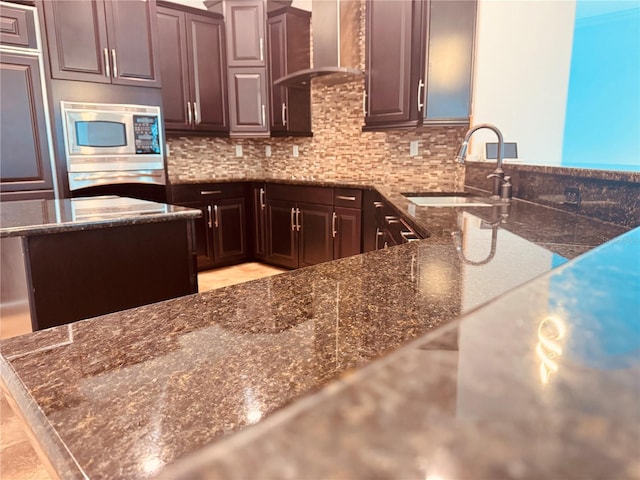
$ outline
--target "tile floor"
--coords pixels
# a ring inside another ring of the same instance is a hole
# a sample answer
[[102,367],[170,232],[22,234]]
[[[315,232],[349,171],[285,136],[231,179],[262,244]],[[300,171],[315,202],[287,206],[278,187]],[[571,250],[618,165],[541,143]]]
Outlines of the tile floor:
[[[0,480],[49,480],[50,476],[38,458],[25,433],[20,419],[15,415],[4,397],[0,393]],[[234,266],[221,268],[198,273],[199,291],[201,292],[281,273],[287,270],[254,262]],[[4,329],[0,328],[0,335],[5,338],[16,334],[14,330],[8,328]],[[1,322],[6,323],[4,317]]]

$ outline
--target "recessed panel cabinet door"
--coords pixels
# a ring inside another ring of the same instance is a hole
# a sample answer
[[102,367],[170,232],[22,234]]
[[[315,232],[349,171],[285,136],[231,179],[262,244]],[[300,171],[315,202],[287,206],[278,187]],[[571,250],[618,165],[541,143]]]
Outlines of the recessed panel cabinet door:
[[59,79],[156,87],[160,85],[156,67],[157,48],[155,48],[156,22],[155,2],[150,0],[121,1],[117,0],[43,0],[47,38],[49,49],[52,78]]
[[229,94],[231,129],[232,134],[240,134],[244,133],[256,135],[261,133],[268,134],[269,128],[267,121],[267,112],[266,69],[262,68],[251,69],[245,68],[229,68]]
[[38,59],[34,57],[3,53],[0,57],[0,125],[0,177],[0,192],[53,189],[49,151],[47,142],[45,116]]
[[210,232],[209,223],[213,221],[210,212],[210,206],[209,202],[197,201],[188,202],[182,201],[178,204],[187,207],[201,210],[202,214],[200,217],[194,219],[196,249],[198,270],[211,268],[215,263],[213,240]]
[[76,80],[107,83],[111,83],[110,66],[110,55],[107,40],[104,6],[102,2],[90,1],[59,0],[55,1],[43,1],[45,15],[47,40],[49,49],[52,77],[58,79]]
[[295,204],[288,202],[284,202],[269,200],[267,202],[267,222],[268,254],[267,258],[269,262],[275,264],[290,268],[298,268],[298,251],[296,227],[296,217]]
[[189,58],[192,63],[190,69],[190,87],[193,104],[193,122],[195,130],[210,131],[228,131],[227,110],[226,68],[225,54],[224,25],[222,20],[214,19],[187,14],[187,22],[188,42],[190,54]]
[[155,1],[146,0],[126,1],[111,0],[105,2],[105,6],[108,40],[110,51],[113,83],[126,85],[155,86],[160,86],[160,79],[156,72],[157,58],[157,48],[155,48],[156,26],[156,10]]
[[332,224],[333,206],[317,205],[299,204],[300,216],[299,221],[300,225],[299,248],[299,267],[314,265],[328,261],[333,260],[333,247]]
[[165,126],[166,130],[192,130],[191,124],[188,120],[187,104],[190,100],[189,91],[188,58],[185,16],[184,12],[168,8],[158,7],[158,47],[160,51],[159,60],[160,70],[164,85],[162,89],[163,111]]
[[362,213],[360,209],[340,207],[335,207],[333,223],[334,229],[334,258],[337,259],[361,253],[361,239]]
[[216,262],[220,264],[232,263],[236,263],[247,257],[247,239],[245,223],[245,198],[217,200],[213,206],[214,236],[214,245]]
[[225,10],[225,15],[229,36],[227,45],[228,59],[229,66],[265,66],[265,25],[264,4],[263,0],[249,1],[237,1],[230,0]]

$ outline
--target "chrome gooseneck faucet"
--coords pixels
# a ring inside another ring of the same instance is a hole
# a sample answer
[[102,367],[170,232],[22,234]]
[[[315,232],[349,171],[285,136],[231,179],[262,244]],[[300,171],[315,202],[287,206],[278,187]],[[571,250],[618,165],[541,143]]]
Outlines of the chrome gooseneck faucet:
[[493,178],[492,194],[492,198],[496,199],[500,198],[501,188],[502,185],[505,181],[505,176],[502,167],[504,151],[504,142],[502,134],[498,128],[494,125],[484,123],[486,124],[479,124],[469,129],[466,134],[456,159],[460,163],[464,163],[469,140],[472,135],[478,130],[485,128],[492,130],[496,135],[498,139],[497,166],[493,173],[486,178]]

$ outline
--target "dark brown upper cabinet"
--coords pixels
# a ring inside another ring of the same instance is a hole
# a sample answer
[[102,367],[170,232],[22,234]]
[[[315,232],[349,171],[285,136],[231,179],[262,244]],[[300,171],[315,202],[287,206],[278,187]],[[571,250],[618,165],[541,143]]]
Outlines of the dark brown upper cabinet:
[[471,73],[473,58],[473,41],[475,34],[476,0],[447,1],[442,0],[366,0],[366,30],[365,125],[362,130],[382,130],[390,128],[414,127],[426,124],[468,124],[470,111]]
[[421,122],[423,108],[421,104],[424,92],[424,49],[425,33],[422,20],[424,3],[420,0],[378,0],[374,1],[368,0],[366,4],[365,111],[365,130],[391,126],[402,127],[418,126]]
[[0,201],[54,198],[54,183],[48,137],[48,129],[44,98],[44,86],[41,81],[41,53],[36,31],[35,10],[32,6],[3,4],[0,10],[0,106]]
[[265,31],[265,3],[261,0],[228,0],[225,4],[225,17],[227,26],[228,42],[227,48],[228,56],[229,67],[240,67],[265,66],[266,56]]
[[46,0],[42,2],[44,11],[47,39],[49,47],[52,78],[59,79],[153,87],[160,87],[160,80],[157,70],[156,26],[156,4],[154,0],[121,1],[115,0],[62,0],[50,1]]
[[270,99],[271,108],[270,127],[272,136],[311,136],[311,109],[310,86],[296,87],[273,86],[274,81],[293,72],[310,68],[310,12],[288,7],[268,13],[267,25]]
[[229,91],[231,135],[246,135],[250,136],[269,135],[269,126],[267,116],[267,77],[265,68],[249,68],[240,67],[236,68],[229,68]]
[[269,124],[269,107],[265,36],[266,24],[264,0],[225,0],[224,5],[225,26],[227,42],[228,80],[230,136],[266,136],[270,135]]
[[157,13],[158,21],[158,32],[159,62],[163,85],[162,93],[165,127],[167,131],[181,132],[189,131],[226,134],[229,129],[226,78],[227,74],[225,52],[224,23],[220,15],[195,12],[191,9],[180,9],[158,1]]

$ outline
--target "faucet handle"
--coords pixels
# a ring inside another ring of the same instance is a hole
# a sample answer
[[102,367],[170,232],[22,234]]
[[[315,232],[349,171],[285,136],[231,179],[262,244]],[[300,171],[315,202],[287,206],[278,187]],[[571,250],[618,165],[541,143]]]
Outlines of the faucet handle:
[[486,176],[487,179],[492,178],[498,178],[502,183],[504,180],[504,172],[499,172],[501,173],[495,172],[494,172]]

